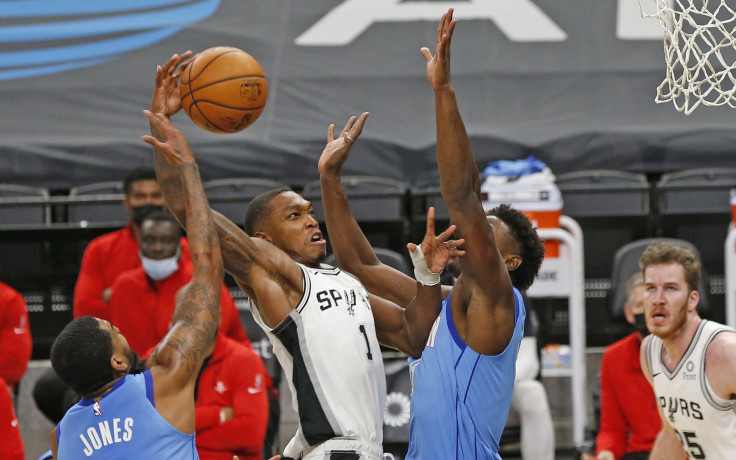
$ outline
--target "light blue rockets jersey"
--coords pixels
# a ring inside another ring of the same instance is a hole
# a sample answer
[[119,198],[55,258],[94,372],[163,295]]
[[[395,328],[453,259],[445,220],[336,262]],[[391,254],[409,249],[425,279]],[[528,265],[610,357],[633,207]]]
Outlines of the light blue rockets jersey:
[[523,333],[526,313],[520,292],[514,287],[515,305],[515,326],[512,338],[504,351],[496,356],[481,355],[474,351],[460,338],[453,321],[450,305],[451,294],[444,300],[441,312],[434,325],[426,346],[419,359],[409,359],[412,381],[411,414],[409,448],[406,460],[489,459],[500,459],[498,442],[501,436],[509,410],[515,377],[515,363]]
[[185,434],[175,428],[159,414],[154,405],[153,382],[151,372],[147,370],[140,374],[128,375],[117,381],[112,390],[103,396],[98,403],[91,399],[83,399],[69,410],[57,427],[58,460],[96,459],[117,460],[140,458],[141,459],[177,459],[198,460],[194,434]]

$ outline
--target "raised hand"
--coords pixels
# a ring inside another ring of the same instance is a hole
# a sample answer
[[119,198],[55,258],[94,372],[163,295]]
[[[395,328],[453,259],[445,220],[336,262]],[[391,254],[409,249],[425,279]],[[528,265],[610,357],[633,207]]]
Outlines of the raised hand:
[[452,18],[454,9],[450,8],[442,17],[438,26],[437,35],[436,51],[434,57],[427,47],[421,48],[421,52],[426,61],[426,68],[427,78],[430,84],[436,89],[450,84],[450,47],[452,35],[455,27],[456,21]]
[[186,139],[182,132],[176,128],[168,117],[161,113],[153,113],[144,109],[145,116],[159,132],[161,140],[149,135],[142,136],[142,140],[160,151],[169,163],[175,166],[179,166],[185,163],[194,163],[194,158],[190,148]]
[[358,118],[352,116],[347,123],[338,137],[334,138],[334,124],[331,124],[328,129],[327,142],[318,162],[318,170],[320,174],[327,173],[338,174],[348,157],[350,149],[362,132],[363,126],[370,113],[365,112]]
[[178,112],[181,108],[181,100],[179,94],[179,88],[178,81],[184,71],[192,61],[184,63],[192,54],[191,50],[181,54],[174,54],[167,62],[164,66],[158,66],[155,81],[155,88],[151,102],[150,111],[154,113],[161,113],[169,117]]
[[[442,272],[451,257],[464,255],[466,252],[458,247],[465,243],[465,239],[450,240],[457,226],[452,225],[435,237],[435,208],[430,207],[427,214],[427,219],[426,232],[421,245],[421,250],[428,268],[433,273],[437,274]],[[413,243],[408,243],[407,247],[409,251],[413,252],[417,250],[418,246]]]

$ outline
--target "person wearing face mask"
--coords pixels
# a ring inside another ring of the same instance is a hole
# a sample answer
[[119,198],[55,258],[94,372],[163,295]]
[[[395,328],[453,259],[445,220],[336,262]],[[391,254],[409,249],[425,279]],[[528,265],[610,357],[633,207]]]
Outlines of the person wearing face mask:
[[596,460],[643,460],[649,458],[649,453],[661,428],[662,424],[658,411],[654,392],[643,374],[639,359],[640,345],[644,337],[649,334],[644,317],[644,301],[645,287],[642,274],[638,271],[626,282],[626,301],[623,306],[625,317],[634,330],[631,334],[608,346],[603,355],[600,375],[601,395],[601,409],[600,428],[596,440]]
[[[141,166],[130,171],[125,177],[123,183],[124,197],[122,203],[130,215],[130,220],[125,228],[97,237],[90,242],[84,252],[81,265],[74,292],[73,312],[75,318],[88,315],[107,320],[111,319],[109,309],[109,304],[112,286],[117,277],[124,272],[140,266],[141,262],[138,256],[138,244],[140,233],[140,224],[145,216],[152,211],[164,209],[165,201],[156,178],[155,170],[148,166]],[[183,253],[188,259],[188,248],[186,240],[182,239]]]
[[[192,263],[189,257],[183,257],[180,226],[167,211],[155,211],[147,214],[140,225],[139,255],[141,266],[125,272],[118,276],[112,286],[110,305],[111,322],[116,325],[127,339],[132,349],[141,354],[145,354],[169,332],[178,291],[192,279]],[[227,288],[223,286],[220,302],[221,306],[221,331],[226,336],[249,346],[251,345],[240,322],[236,306]]]

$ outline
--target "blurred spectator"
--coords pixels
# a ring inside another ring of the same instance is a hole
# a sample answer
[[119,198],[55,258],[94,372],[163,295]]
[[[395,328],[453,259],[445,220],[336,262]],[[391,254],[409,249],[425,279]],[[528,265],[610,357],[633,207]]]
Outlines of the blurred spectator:
[[607,347],[602,357],[600,378],[601,394],[601,416],[600,427],[596,440],[596,460],[643,460],[648,458],[654,442],[662,426],[653,390],[642,372],[639,358],[641,341],[648,333],[644,317],[644,294],[645,290],[642,274],[637,272],[626,282],[626,302],[623,306],[625,317],[636,331]]
[[[113,284],[110,302],[110,321],[115,324],[126,338],[132,349],[140,354],[144,353],[159,342],[169,331],[175,306],[175,297],[180,289],[192,279],[192,259],[182,257],[181,234],[180,226],[168,212],[156,211],[148,214],[140,224],[140,257],[143,265],[119,275]],[[242,326],[237,309],[228,290],[224,285],[221,296],[221,333],[244,344],[251,345]]]
[[32,340],[29,325],[28,314],[25,301],[22,295],[8,285],[0,282],[0,376],[7,385],[12,394],[17,394],[17,386],[25,372],[32,353]]
[[241,460],[261,460],[263,444],[269,415],[267,381],[268,377],[262,360],[251,348],[219,334],[215,343],[213,354],[206,360],[195,391],[196,403],[195,412],[196,428],[196,444],[201,460],[232,460],[233,455],[238,455]]
[[21,437],[18,420],[15,414],[13,402],[10,393],[7,388],[7,383],[0,377],[0,459],[5,460],[25,460],[23,443]]
[[[139,226],[144,216],[153,210],[163,210],[165,201],[157,181],[154,168],[143,166],[130,171],[124,179],[123,185],[124,197],[122,203],[132,218],[125,228],[98,237],[91,241],[85,250],[74,293],[74,318],[87,315],[110,320],[109,307],[111,288],[117,276],[123,272],[141,266],[138,254]],[[184,241],[183,257],[189,258],[188,247]]]
[[527,311],[524,334],[519,349],[516,362],[516,373],[511,403],[511,408],[517,411],[521,423],[520,442],[522,460],[555,460],[555,436],[554,427],[545,387],[539,379],[540,373],[540,365],[538,341],[538,326],[535,314],[529,302],[525,300]]

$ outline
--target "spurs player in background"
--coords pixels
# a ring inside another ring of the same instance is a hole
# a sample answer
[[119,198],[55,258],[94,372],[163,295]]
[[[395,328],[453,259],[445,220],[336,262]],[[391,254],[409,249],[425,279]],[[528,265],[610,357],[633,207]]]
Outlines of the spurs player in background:
[[[451,292],[449,287],[444,290],[445,301],[424,315],[433,325],[426,329],[422,346],[408,354],[422,359],[412,360],[413,386],[408,459],[437,460],[475,458],[498,459],[498,443],[508,414],[515,377],[515,361],[523,333],[525,310],[521,292],[531,285],[541,265],[545,249],[529,221],[522,213],[507,206],[496,207],[487,218],[479,197],[480,178],[449,78],[450,41],[455,24],[451,10],[442,18],[437,31],[437,51],[434,57],[426,47],[422,52],[427,62],[427,76],[436,96],[437,154],[442,194],[458,236],[464,238],[467,254],[459,258],[463,271]],[[370,292],[406,306],[415,294],[417,283],[409,277],[381,263],[352,216],[339,176],[357,132],[349,124],[347,145],[339,149],[325,149],[319,163],[319,167],[325,216],[339,266],[358,277]],[[362,128],[367,112],[354,125]]]
[[733,410],[736,399],[736,332],[721,324],[701,319],[697,311],[699,296],[697,289],[701,275],[701,263],[691,250],[670,242],[657,242],[647,247],[640,260],[645,286],[645,311],[647,327],[651,334],[642,341],[640,357],[642,370],[653,387],[664,425],[650,454],[650,460],[697,459],[736,460],[736,415]]
[[[392,303],[369,294],[355,278],[337,268],[320,264],[326,255],[326,244],[309,202],[290,189],[277,189],[260,195],[251,201],[246,211],[244,231],[222,215],[213,212],[226,270],[250,298],[255,319],[266,332],[288,379],[299,421],[298,430],[283,452],[286,458],[323,458],[336,455],[346,459],[379,459],[382,455],[382,420],[385,403],[385,377],[378,338],[385,344],[402,350],[417,344],[414,332],[417,315],[412,315],[413,307],[438,305],[441,301],[439,286],[414,285],[415,295],[405,310]],[[156,86],[151,105],[151,112],[168,118],[181,109],[177,80],[192,52],[173,56],[164,66],[157,69]],[[188,224],[182,198],[185,186],[175,171],[156,148],[155,161],[159,182],[170,209],[184,227]],[[438,237],[428,234],[423,243],[428,250],[434,244],[441,272],[452,251],[442,244],[454,229],[450,229]],[[357,136],[358,127],[351,125],[333,144],[338,144],[351,135]],[[165,138],[155,123],[151,127],[154,138]],[[432,253],[427,253],[429,267],[434,267]]]

